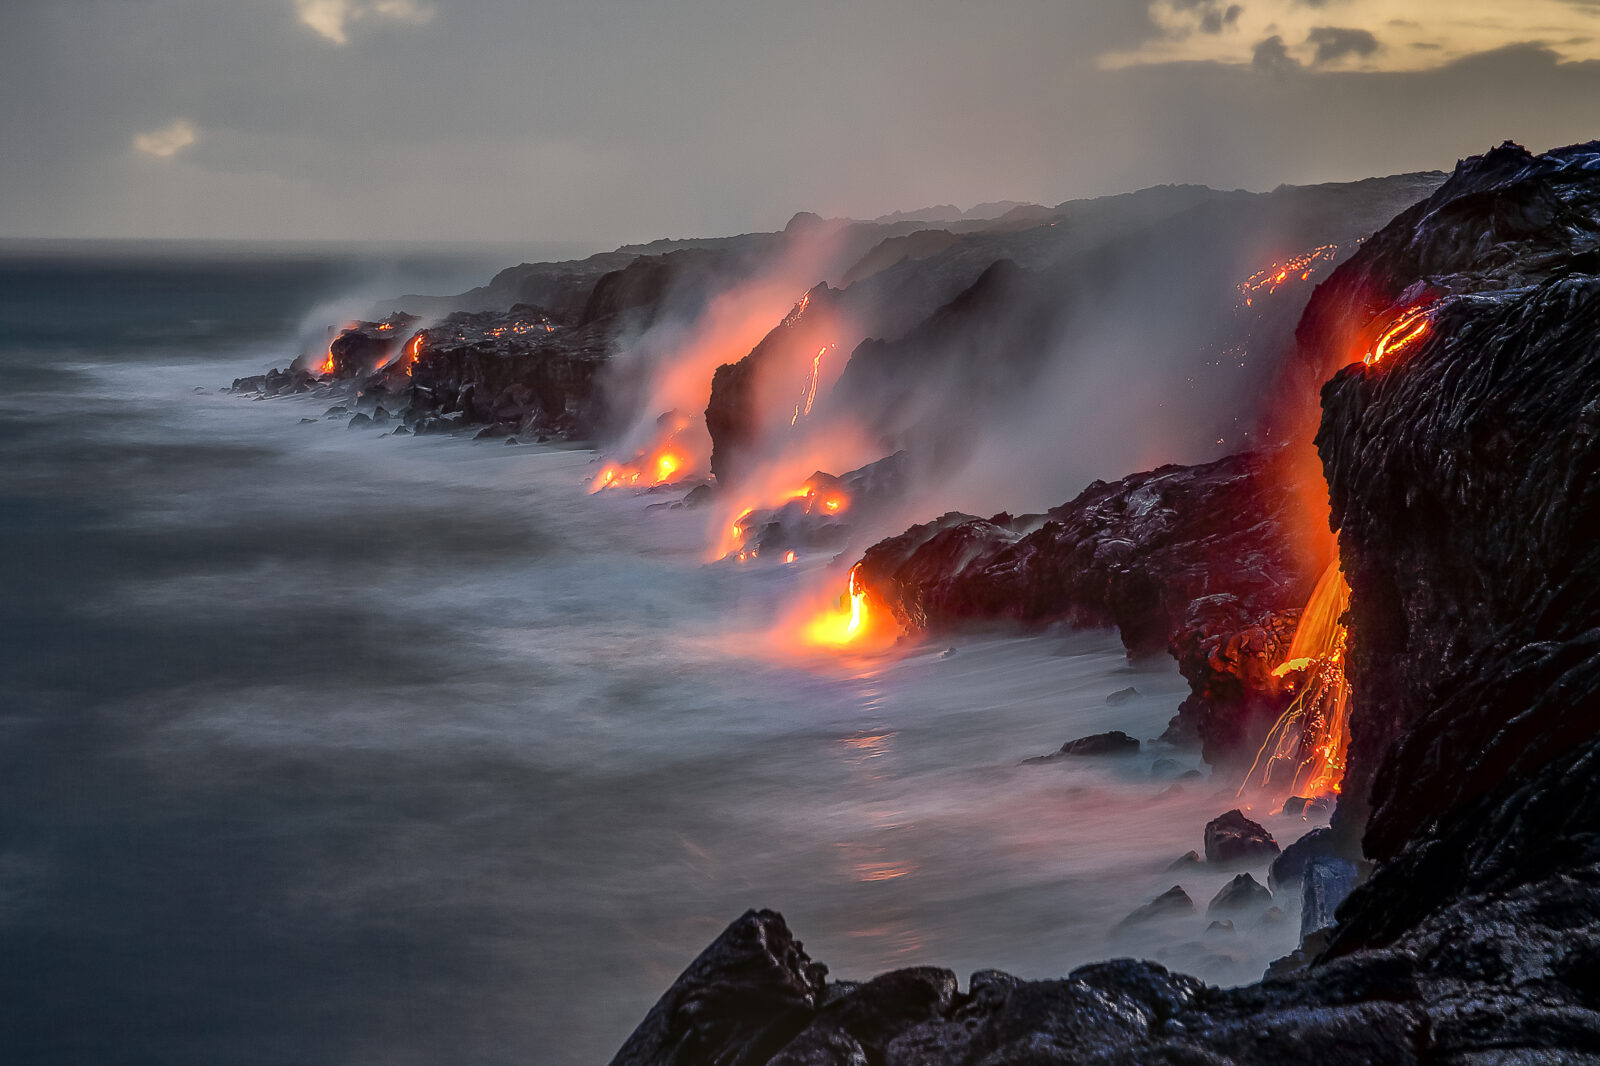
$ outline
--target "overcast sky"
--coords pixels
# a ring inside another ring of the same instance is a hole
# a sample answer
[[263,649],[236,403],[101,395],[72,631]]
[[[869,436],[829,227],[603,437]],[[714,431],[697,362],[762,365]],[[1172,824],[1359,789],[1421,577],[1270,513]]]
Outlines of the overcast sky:
[[778,228],[798,209],[862,217],[935,203],[1015,199],[1048,203],[1174,181],[1251,189],[1441,167],[1509,138],[1535,149],[1600,137],[1600,0],[788,0],[0,0],[0,236],[156,236],[556,241],[608,247],[624,241]]

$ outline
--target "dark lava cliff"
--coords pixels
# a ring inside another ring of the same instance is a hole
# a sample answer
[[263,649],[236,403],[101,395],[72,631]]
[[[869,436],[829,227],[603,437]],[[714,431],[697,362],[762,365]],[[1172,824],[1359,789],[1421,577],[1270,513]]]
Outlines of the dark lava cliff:
[[1347,364],[1395,312],[1431,300],[1432,332],[1390,360],[1343,368],[1325,388],[1318,444],[1351,593],[1349,669],[1354,691],[1349,769],[1335,825],[1350,845],[1358,834],[1377,871],[1340,908],[1329,948],[1308,967],[1243,988],[1217,989],[1151,964],[1120,960],[1082,968],[1056,981],[1024,981],[990,970],[973,975],[965,992],[949,970],[902,969],[864,983],[828,982],[775,913],[753,911],[736,921],[674,984],[617,1055],[615,1064],[901,1064],[1184,1063],[1550,1063],[1600,1060],[1600,466],[1600,144],[1533,157],[1511,145],[1465,162],[1438,193],[1385,228],[1318,290],[1299,332],[1303,367]]

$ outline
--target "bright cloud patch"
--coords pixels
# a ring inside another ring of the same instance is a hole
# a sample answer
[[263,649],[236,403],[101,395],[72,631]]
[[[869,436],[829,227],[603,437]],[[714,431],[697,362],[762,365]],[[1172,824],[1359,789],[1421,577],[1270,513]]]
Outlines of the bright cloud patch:
[[384,19],[412,25],[423,25],[433,17],[433,10],[416,0],[294,0],[296,14],[301,22],[328,40],[341,45],[348,43],[348,27],[355,22],[368,18]]
[[1519,44],[1540,43],[1563,61],[1600,59],[1600,3],[1573,0],[1312,0],[1153,0],[1148,13],[1156,32],[1136,49],[1102,55],[1100,65],[1109,68],[1162,63],[1207,61],[1279,71],[1298,69],[1364,71],[1409,71],[1433,69],[1467,56]]
[[168,158],[194,143],[198,138],[198,130],[192,122],[180,118],[165,127],[152,131],[136,134],[133,139],[133,147],[141,153],[162,158]]

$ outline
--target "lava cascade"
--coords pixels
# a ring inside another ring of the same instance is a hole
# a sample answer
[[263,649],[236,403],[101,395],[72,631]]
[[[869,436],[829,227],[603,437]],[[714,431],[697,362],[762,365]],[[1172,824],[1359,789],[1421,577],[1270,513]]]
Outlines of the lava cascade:
[[[1294,678],[1295,697],[1267,736],[1239,792],[1255,787],[1281,798],[1292,795],[1320,797],[1338,794],[1342,786],[1349,735],[1350,688],[1344,669],[1348,631],[1343,619],[1351,595],[1335,542],[1334,555],[1314,589],[1304,609],[1286,659],[1274,671],[1274,676]],[[1375,366],[1415,346],[1431,335],[1432,325],[1431,305],[1425,300],[1390,317],[1360,360],[1366,367]]]

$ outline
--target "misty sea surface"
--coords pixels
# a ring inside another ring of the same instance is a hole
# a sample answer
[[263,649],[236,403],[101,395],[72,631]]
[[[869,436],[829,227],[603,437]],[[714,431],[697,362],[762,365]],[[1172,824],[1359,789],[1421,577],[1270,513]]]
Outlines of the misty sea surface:
[[[967,636],[872,659],[795,653],[770,637],[775,617],[829,560],[784,567],[705,566],[702,517],[658,506],[671,496],[587,495],[593,451],[348,430],[321,399],[252,400],[219,391],[236,377],[287,364],[328,300],[343,293],[450,292],[483,282],[508,259],[438,256],[388,265],[327,255],[167,254],[0,253],[0,557],[6,566],[0,641],[0,1062],[215,1064],[605,1063],[667,985],[724,926],[750,906],[780,909],[811,955],[844,980],[916,963],[1044,978],[1105,957],[1142,954],[1222,984],[1249,981],[1296,943],[1297,917],[1208,936],[1205,904],[1232,874],[1168,868],[1235,799],[1208,776],[1177,783],[1158,757],[1204,771],[1196,752],[1147,743],[1139,756],[1018,765],[1077,736],[1110,729],[1156,738],[1187,691],[1170,662],[1130,667],[1113,632]],[[1176,883],[1197,900],[1197,913],[1113,935],[1118,919]],[[1309,828],[1300,818],[1262,818],[1284,844]]]

